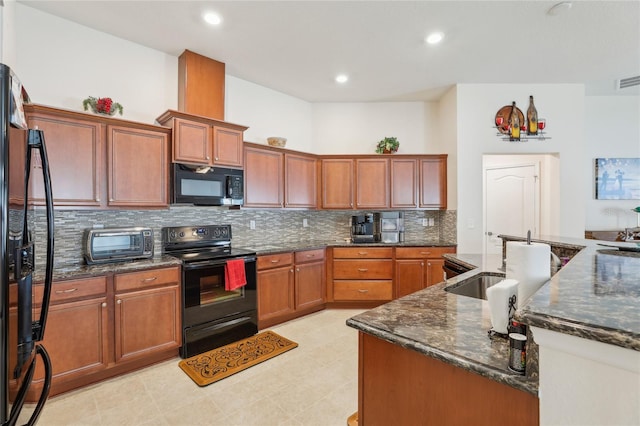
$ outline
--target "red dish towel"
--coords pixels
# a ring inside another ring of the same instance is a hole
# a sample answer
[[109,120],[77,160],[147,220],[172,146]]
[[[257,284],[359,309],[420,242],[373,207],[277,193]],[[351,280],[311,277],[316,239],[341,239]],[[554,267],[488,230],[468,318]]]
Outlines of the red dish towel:
[[238,259],[234,260],[227,260],[225,267],[225,290],[229,291],[237,289],[247,284],[245,272],[245,263],[243,259]]

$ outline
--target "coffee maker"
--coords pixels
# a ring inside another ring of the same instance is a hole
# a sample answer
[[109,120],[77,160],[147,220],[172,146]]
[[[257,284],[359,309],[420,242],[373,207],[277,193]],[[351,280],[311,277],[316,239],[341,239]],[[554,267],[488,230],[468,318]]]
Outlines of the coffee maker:
[[352,243],[371,243],[375,242],[374,231],[374,215],[371,213],[360,215],[354,215],[351,219],[351,239]]
[[374,214],[374,233],[375,241],[385,243],[400,243],[404,242],[404,212],[380,212]]

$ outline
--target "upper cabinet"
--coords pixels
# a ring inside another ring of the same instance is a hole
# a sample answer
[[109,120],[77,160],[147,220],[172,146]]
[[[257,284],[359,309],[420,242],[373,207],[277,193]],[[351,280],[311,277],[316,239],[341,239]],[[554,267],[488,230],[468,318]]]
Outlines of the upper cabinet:
[[317,208],[317,161],[314,156],[268,147],[247,143],[244,150],[245,164],[245,196],[244,207],[291,208]]
[[248,127],[222,121],[211,118],[173,110],[168,110],[156,119],[161,125],[165,125],[173,129],[172,138],[172,161],[178,163],[243,168],[243,142],[244,132]]
[[434,155],[427,158],[420,158],[420,208],[437,209],[447,209],[447,155]]
[[189,113],[224,121],[225,73],[225,64],[223,63],[187,50],[179,56],[178,67],[178,110]]
[[322,208],[327,209],[446,209],[447,186],[446,175],[447,155],[380,155],[376,156],[326,156],[321,159],[321,190]]
[[[97,115],[30,104],[24,106],[29,127],[43,129],[51,177],[53,200],[55,208],[74,207],[107,208],[138,207],[167,207],[169,190],[169,136],[171,129]],[[41,171],[34,171],[29,190],[34,205],[44,205],[44,192]],[[31,163],[33,169],[41,168],[41,161],[38,153],[34,153]],[[16,152],[10,154],[24,157],[24,153]]]
[[322,208],[327,209],[354,209],[354,160],[350,158],[323,158],[321,161],[321,182]]

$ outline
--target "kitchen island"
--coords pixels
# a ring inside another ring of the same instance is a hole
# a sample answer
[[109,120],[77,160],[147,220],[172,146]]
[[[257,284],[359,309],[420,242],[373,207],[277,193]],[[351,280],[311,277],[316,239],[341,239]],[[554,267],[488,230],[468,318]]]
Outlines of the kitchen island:
[[[549,238],[546,242],[557,243],[563,248],[575,246],[579,252],[517,312],[516,318],[532,327],[534,339],[540,344],[539,363],[540,375],[519,376],[508,369],[508,345],[505,340],[489,338],[490,316],[487,301],[449,293],[443,289],[481,272],[500,274],[502,267],[502,256],[451,254],[478,268],[439,284],[386,304],[349,319],[346,324],[360,330],[359,407],[359,424],[372,425],[393,422],[397,424],[416,424],[434,422],[438,424],[497,424],[514,421],[520,424],[591,424],[580,411],[605,424],[638,424],[640,352],[640,326],[638,281],[640,257],[621,255],[592,241]],[[582,361],[563,355],[562,348],[566,342],[546,336],[545,332],[558,334],[575,344],[574,339],[606,346],[598,353],[606,359]],[[612,357],[625,363],[608,368]],[[549,370],[554,364],[561,365],[565,371]],[[556,346],[551,353],[547,344],[550,339]],[[570,366],[571,361],[584,369],[578,371]],[[385,404],[377,394],[390,396]],[[555,391],[556,387],[565,393],[563,398]],[[595,369],[598,375],[584,374]],[[620,386],[623,395],[611,386]],[[444,403],[447,410],[438,409]]]

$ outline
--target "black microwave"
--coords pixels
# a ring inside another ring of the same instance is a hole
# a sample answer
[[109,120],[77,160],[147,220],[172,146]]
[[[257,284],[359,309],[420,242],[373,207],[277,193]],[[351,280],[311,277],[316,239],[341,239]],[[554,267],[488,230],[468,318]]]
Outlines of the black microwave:
[[244,200],[244,175],[243,170],[206,166],[198,166],[174,163],[172,170],[173,178],[172,204],[188,204],[208,206],[227,206],[242,205]]

